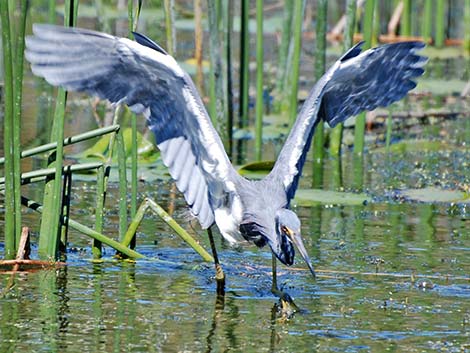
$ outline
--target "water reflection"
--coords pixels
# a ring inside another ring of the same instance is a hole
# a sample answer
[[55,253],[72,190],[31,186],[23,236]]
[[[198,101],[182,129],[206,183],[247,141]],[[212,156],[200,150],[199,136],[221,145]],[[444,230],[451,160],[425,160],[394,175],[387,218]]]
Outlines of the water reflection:
[[[466,260],[469,250],[468,237],[461,211],[456,210],[451,219],[446,209],[427,205],[371,204],[357,207],[316,207],[299,210],[307,247],[319,271],[319,280],[313,281],[306,270],[280,268],[280,283],[305,311],[287,322],[280,320],[276,307],[277,299],[270,295],[270,253],[246,251],[241,253],[225,247],[221,254],[229,277],[228,291],[224,301],[220,301],[215,294],[211,266],[192,269],[166,265],[162,262],[115,263],[109,262],[94,264],[82,261],[79,254],[69,254],[69,266],[58,270],[16,275],[14,286],[1,302],[0,351],[76,352],[78,345],[83,351],[100,352],[245,351],[249,352],[306,351],[324,351],[328,345],[340,351],[383,350],[379,342],[394,340],[390,347],[418,347],[422,350],[428,350],[430,342],[449,340],[459,347],[470,333],[461,324],[465,318],[464,306],[470,295],[469,286],[456,277],[466,275]],[[174,240],[171,248],[156,249],[151,238],[139,243],[150,256],[161,256],[171,262],[184,261],[197,265],[198,259]],[[413,281],[412,273],[431,277],[435,286],[425,291],[419,289]],[[374,276],[377,259],[383,259],[378,271],[405,275],[401,277]],[[449,242],[449,226],[463,233]],[[338,270],[327,277],[321,269]],[[4,287],[10,277],[6,276],[1,279]],[[358,275],[356,271],[372,273],[368,275]],[[436,274],[452,274],[441,279]]]
[[[172,279],[166,277],[149,291],[148,273],[137,270],[135,264],[120,265],[115,267],[104,264],[94,264],[88,273],[74,266],[54,271],[43,271],[20,276],[17,284],[2,306],[1,352],[14,352],[29,349],[39,352],[76,352],[77,344],[82,351],[99,352],[144,351],[148,352],[157,351],[168,352],[185,350],[190,351],[221,352],[236,349],[253,349],[257,345],[245,332],[270,342],[262,350],[276,351],[277,345],[281,342],[277,309],[271,302],[260,310],[241,311],[239,297],[236,293],[229,294],[225,299],[203,293],[204,298],[190,296],[182,298],[187,290],[200,294],[193,281],[185,282],[182,274]],[[257,303],[253,302],[249,306],[252,310]]]

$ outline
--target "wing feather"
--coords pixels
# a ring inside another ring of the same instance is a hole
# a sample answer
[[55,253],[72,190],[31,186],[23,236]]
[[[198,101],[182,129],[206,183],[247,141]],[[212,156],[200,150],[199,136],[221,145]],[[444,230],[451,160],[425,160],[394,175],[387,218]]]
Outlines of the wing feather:
[[423,74],[426,58],[415,53],[425,46],[420,42],[402,42],[382,46],[361,52],[362,42],[352,48],[335,63],[316,84],[311,91],[301,110],[271,173],[268,177],[280,179],[284,186],[289,201],[294,196],[316,125],[322,119],[332,127],[365,110],[372,110],[380,106],[384,107],[404,97],[408,92],[416,86],[415,79]]
[[72,91],[82,91],[107,99],[113,103],[125,103],[135,112],[142,113],[146,116],[149,127],[154,133],[164,161],[176,183],[203,228],[209,227],[215,221],[211,203],[224,198],[224,193],[229,187],[226,182],[237,175],[224,150],[222,142],[213,127],[202,102],[190,78],[170,56],[160,47],[144,36],[136,35],[138,43],[131,40],[89,30],[36,24],[32,26],[34,35],[26,39],[26,58],[30,61],[33,73],[44,78],[50,83]]

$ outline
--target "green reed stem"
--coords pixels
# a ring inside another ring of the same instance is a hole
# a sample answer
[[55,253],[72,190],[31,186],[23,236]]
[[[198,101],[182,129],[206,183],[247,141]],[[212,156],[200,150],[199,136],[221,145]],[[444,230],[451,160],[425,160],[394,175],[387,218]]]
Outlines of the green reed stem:
[[149,209],[153,211],[157,215],[166,223],[189,245],[207,262],[213,262],[213,258],[202,246],[198,244],[196,240],[183,229],[164,209],[151,199],[145,198],[138,209],[136,215],[131,222],[124,238],[120,243],[124,246],[128,246],[131,240],[135,235],[137,229],[145,215],[146,211]]
[[298,83],[300,64],[300,60],[302,37],[302,29],[303,17],[305,6],[305,0],[295,1],[294,7],[293,22],[294,29],[293,32],[293,38],[294,44],[291,77],[290,75],[291,85],[290,108],[289,113],[289,122],[290,126],[292,126],[297,116],[298,96]]
[[435,46],[438,48],[442,48],[445,43],[446,21],[446,0],[436,0],[435,23]]
[[465,119],[464,130],[463,140],[467,146],[470,145],[470,121],[469,119]]
[[137,229],[145,216],[147,210],[151,210],[160,217],[189,245],[207,262],[212,262],[213,260],[212,256],[208,254],[204,248],[198,244],[196,240],[183,229],[164,209],[151,199],[145,198],[138,209],[135,216],[132,220],[123,239],[120,244],[127,247],[135,236]]
[[342,156],[338,155],[337,156],[333,156],[330,160],[331,170],[331,174],[329,178],[328,179],[330,183],[330,185],[329,186],[331,190],[340,190],[343,184],[342,179],[342,164],[341,157]]
[[56,15],[56,0],[49,0],[48,3],[48,23],[55,23]]
[[205,261],[210,262],[214,262],[213,257],[189,235],[169,214],[161,207],[151,199],[146,200],[151,209],[166,223],[187,243],[197,252],[198,252]]
[[374,0],[366,0],[364,16],[364,41],[365,41],[363,49],[369,49],[372,45],[372,37],[374,33],[374,17],[375,13],[376,1]]
[[[23,173],[20,175],[21,179],[21,185],[25,185],[30,183],[34,181],[40,181],[42,176],[43,177],[53,176],[56,172],[56,168],[43,168],[45,169],[36,170],[28,172]],[[92,162],[88,163],[76,164],[65,166],[63,168],[62,174],[69,172],[78,172],[91,170],[99,168],[103,165],[101,162]],[[4,188],[5,184],[5,178],[0,178],[0,188]]]
[[[79,0],[69,0],[71,4],[70,5],[70,15],[68,21],[68,26],[76,26],[77,22],[78,14],[78,10]],[[67,5],[66,7],[65,6],[67,12]],[[66,4],[67,4],[67,0],[66,0]]]
[[364,21],[364,39],[365,43],[363,48],[366,49],[370,48],[372,44],[374,31],[374,17],[375,13],[376,1],[374,0],[366,0],[365,6]]
[[[112,125],[110,126],[97,129],[65,138],[63,141],[64,146],[77,143],[97,137],[102,136],[106,134],[113,133],[119,130],[120,126],[118,125]],[[57,142],[52,142],[31,149],[25,150],[20,153],[21,158],[24,158],[50,151],[56,149],[57,145]],[[0,160],[0,165],[5,163],[5,158],[1,157]]]
[[137,209],[138,179],[138,157],[137,134],[137,118],[136,114],[132,113],[131,118],[131,135],[132,139],[131,152],[131,190],[130,211],[130,215],[132,218],[135,214]]
[[[412,32],[411,22],[412,20],[412,1],[410,0],[403,0],[403,10],[400,23],[400,31],[402,36],[411,36]],[[424,1],[427,2],[431,2],[429,1]]]
[[167,47],[167,51],[170,55],[174,56],[176,52],[176,39],[174,21],[175,23],[174,4],[174,0],[164,0],[165,21],[166,33]]
[[[62,221],[69,224],[70,227],[100,242],[113,248],[120,253],[126,255],[127,257],[136,259],[140,258],[144,258],[145,256],[133,250],[128,248],[115,240],[111,239],[97,231],[90,228],[68,217],[63,217]],[[37,202],[32,200],[25,197],[21,197],[21,201],[23,205],[36,211],[40,213],[44,213],[44,206]],[[73,167],[69,169],[72,171]],[[1,193],[5,193],[4,192],[0,190]]]
[[56,105],[51,141],[54,138],[57,142],[56,150],[49,157],[49,167],[54,169],[54,175],[48,177],[45,187],[43,200],[44,210],[41,220],[40,233],[38,248],[38,254],[41,259],[57,260],[57,252],[61,210],[62,204],[61,196],[63,159],[63,143],[64,121],[65,108],[67,93],[60,87],[57,94]]
[[424,16],[422,26],[422,35],[425,42],[429,43],[432,39],[432,27],[434,20],[433,6],[433,2],[431,1],[424,1]]
[[[112,161],[117,132],[120,131],[119,126],[117,123],[119,119],[122,105],[118,105],[114,111],[113,124],[110,128],[114,126],[115,127],[109,141],[108,148],[108,153],[106,161],[103,167],[103,172],[98,171],[97,182],[97,194],[96,199],[97,205],[97,209],[95,213],[96,218],[95,223],[96,231],[102,234],[103,226],[103,222],[106,199],[107,188],[111,167],[110,165]],[[100,239],[94,239],[92,246],[93,259],[99,259],[102,255],[102,245]]]
[[264,101],[263,96],[263,86],[264,64],[263,32],[263,0],[256,0],[256,22],[257,26],[256,49],[257,78],[256,83],[257,92],[256,99],[256,109],[255,132],[255,159],[260,162],[262,158],[262,144],[263,110]]
[[5,226],[4,230],[5,238],[5,252],[4,256],[7,260],[15,258],[17,245],[16,238],[16,233],[20,231],[16,228],[15,209],[16,211],[15,200],[14,149],[13,150],[14,140],[14,130],[13,126],[14,114],[14,91],[13,82],[14,80],[13,73],[11,41],[9,10],[8,1],[0,1],[0,12],[2,27],[3,60],[4,66],[4,130],[5,174],[6,183],[5,196],[5,211],[4,215],[5,219]]
[[128,36],[129,38],[133,38],[132,32],[134,29],[134,15],[133,17],[134,9],[134,1],[132,0],[128,0]]
[[287,64],[290,44],[292,35],[292,27],[293,11],[294,1],[286,1],[284,4],[284,9],[282,29],[281,40],[279,48],[276,83],[276,90],[278,95],[276,111],[279,112],[287,110],[288,104],[288,94],[286,89],[287,83],[287,76],[288,68]]
[[63,175],[62,199],[63,201],[62,214],[64,217],[61,223],[60,235],[59,250],[61,254],[65,254],[68,240],[68,235],[69,225],[68,218],[70,214],[71,191],[72,183],[72,172],[66,168],[66,172]]
[[13,70],[15,79],[14,84],[14,109],[13,132],[13,143],[14,173],[15,223],[16,244],[19,244],[21,233],[22,224],[21,223],[21,193],[20,182],[21,166],[20,157],[21,135],[22,98],[23,88],[23,68],[24,58],[25,36],[26,18],[29,6],[29,1],[21,1],[19,7],[19,19],[16,34],[16,51],[15,58],[13,62]]
[[227,44],[228,37],[227,28],[230,22],[227,17],[227,14],[229,10],[228,0],[223,2],[217,2],[217,18],[219,37],[220,69],[221,75],[217,77],[217,84],[221,87],[217,91],[218,100],[222,110],[222,114],[220,114],[220,119],[219,128],[221,132],[221,136],[225,149],[229,150],[229,139],[231,134],[228,128],[229,118],[229,106],[228,97],[229,99],[228,90],[229,90],[228,77],[229,73],[228,68]]
[[225,95],[226,88],[224,82],[225,73],[223,70],[221,50],[222,47],[220,26],[222,17],[221,14],[220,2],[212,0],[208,2],[208,8],[210,51],[210,75],[209,82],[210,86],[209,90],[210,96],[210,113],[212,121],[217,130],[221,136],[222,141],[227,142],[226,118]]
[[[56,260],[58,253],[59,231],[60,224],[62,220],[62,202],[61,197],[63,157],[64,123],[67,94],[64,89],[60,88],[58,90],[51,137],[51,141],[57,141],[57,146],[54,154],[50,155],[50,161],[49,166],[56,168],[54,177],[47,179],[44,192],[44,211],[41,219],[40,234],[38,248],[38,254],[40,258]],[[70,26],[75,23],[78,9],[78,0],[65,0],[64,24]]]
[[[343,47],[344,51],[348,50],[352,46],[353,42],[353,37],[355,29],[356,15],[356,0],[347,0],[346,5],[346,22],[344,30],[343,41]],[[341,153],[341,149],[343,130],[343,123],[340,123],[330,131],[330,139],[329,148],[331,156],[337,156]]]
[[387,117],[386,126],[386,140],[385,142],[387,153],[389,152],[389,148],[391,144],[392,129],[393,125],[392,114],[391,108]]
[[339,156],[341,152],[341,148],[343,131],[343,124],[341,123],[331,129],[330,133],[329,150],[331,155],[334,156]]
[[233,150],[233,132],[234,122],[233,99],[232,52],[233,17],[234,17],[233,0],[228,0],[223,2],[222,3],[222,12],[224,27],[224,43],[225,71],[226,96],[225,97],[226,101],[227,129],[226,127],[228,144],[226,148],[229,158],[232,158]]
[[[326,59],[326,48],[327,18],[327,12],[328,2],[325,0],[317,0],[316,34],[315,65],[315,78],[317,82],[323,75],[325,71]],[[319,188],[323,183],[323,170],[324,148],[325,139],[324,136],[324,122],[320,121],[317,126],[314,134],[313,145],[313,179],[312,186],[315,188]]]
[[[54,114],[55,107],[53,99],[48,99],[47,97],[53,97],[55,93],[55,86],[50,85],[43,81],[40,89],[42,94],[46,97],[45,101],[44,106],[43,119],[38,119],[36,126],[37,130],[42,132],[39,137],[40,143],[43,143],[49,139],[50,139],[52,131],[51,130],[53,124]],[[56,24],[56,0],[48,0],[48,12],[47,23]]]
[[[130,216],[134,218],[137,208],[138,179],[137,173],[138,165],[137,161],[138,159],[137,132],[137,118],[135,113],[131,113],[131,137],[132,141],[131,148],[131,189],[130,212]],[[128,18],[129,34],[129,38],[133,37],[132,33],[136,28],[139,18],[142,4],[142,0],[139,0],[135,14],[134,13],[133,1],[128,1]],[[135,248],[135,241],[132,241],[131,248]]]
[[464,40],[463,45],[465,52],[466,50],[467,55],[470,55],[470,0],[465,0],[464,7]]
[[[364,23],[364,39],[365,43],[363,47],[365,50],[371,47],[372,38],[373,30],[373,26],[375,7],[375,0],[366,0],[365,6]],[[354,142],[354,153],[357,155],[362,155],[364,151],[365,125],[365,111],[356,117],[355,131]]]
[[[195,46],[194,55],[196,62],[196,76],[195,83],[198,90],[202,97],[204,95],[204,83],[203,60],[203,43],[204,31],[203,27],[202,22],[203,13],[201,0],[194,0],[194,38]],[[210,111],[212,117],[212,108]]]
[[126,163],[126,158],[124,141],[123,136],[120,129],[116,134],[116,143],[118,164],[119,186],[119,239],[121,242],[125,235],[127,228],[127,186]]
[[[138,259],[139,258],[144,258],[145,256],[135,251],[130,249],[118,242],[74,220],[69,218],[67,218],[62,221],[68,222],[70,227],[88,236],[101,242],[102,243],[111,247],[130,258]],[[23,205],[40,213],[44,213],[44,206],[32,200],[22,196],[22,203]]]
[[208,15],[209,37],[210,44],[209,48],[210,50],[209,85],[209,113],[211,120],[213,124],[217,130],[218,116],[217,110],[216,87],[216,80],[217,60],[219,60],[219,55],[217,50],[218,38],[218,31],[216,17],[215,0],[208,0]]
[[[95,219],[95,230],[99,233],[103,233],[104,210],[105,198],[105,168],[102,164],[97,170],[96,200]],[[102,257],[102,244],[100,240],[94,239],[92,245],[92,254],[94,259],[98,259]]]
[[249,40],[250,36],[249,31],[249,0],[241,0],[241,22],[240,29],[241,27],[240,38],[240,87],[239,100],[240,104],[239,115],[239,127],[242,128],[247,126],[248,122],[248,112],[249,90]]

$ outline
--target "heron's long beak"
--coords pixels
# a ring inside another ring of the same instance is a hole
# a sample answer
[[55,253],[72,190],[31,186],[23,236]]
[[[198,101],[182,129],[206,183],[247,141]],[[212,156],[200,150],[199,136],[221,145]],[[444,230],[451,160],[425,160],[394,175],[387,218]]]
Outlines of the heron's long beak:
[[314,278],[316,275],[307,252],[305,248],[301,237],[300,232],[292,234],[291,239],[299,251],[302,257],[308,266]]

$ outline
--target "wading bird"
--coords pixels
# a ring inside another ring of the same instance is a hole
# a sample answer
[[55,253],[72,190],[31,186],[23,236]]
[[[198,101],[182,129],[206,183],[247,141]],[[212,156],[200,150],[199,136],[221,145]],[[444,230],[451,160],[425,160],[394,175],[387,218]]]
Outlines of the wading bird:
[[[72,91],[83,91],[118,104],[125,103],[134,113],[142,113],[154,134],[164,162],[191,210],[203,229],[207,229],[215,262],[218,294],[224,294],[225,277],[218,260],[211,229],[215,222],[223,237],[231,243],[250,241],[260,247],[269,245],[272,252],[283,264],[292,265],[294,261],[295,245],[314,276],[314,270],[302,241],[300,219],[288,208],[294,196],[316,125],[322,119],[333,126],[362,111],[386,106],[404,97],[416,84],[413,80],[422,75],[426,59],[415,52],[425,46],[419,42],[404,42],[386,45],[361,52],[362,42],[353,47],[338,60],[313,87],[298,116],[271,172],[263,180],[251,181],[240,176],[233,167],[216,132],[200,97],[190,77],[165,50],[145,36],[134,32],[135,41],[89,30],[36,24],[33,28],[33,35],[26,39],[26,57],[31,64],[33,73],[44,78],[51,84]],[[273,256],[273,291],[275,282],[275,260]]]

